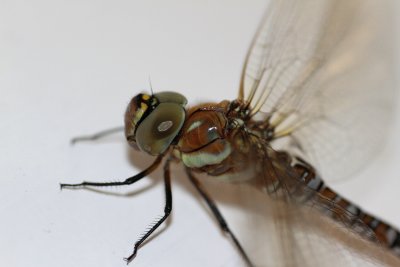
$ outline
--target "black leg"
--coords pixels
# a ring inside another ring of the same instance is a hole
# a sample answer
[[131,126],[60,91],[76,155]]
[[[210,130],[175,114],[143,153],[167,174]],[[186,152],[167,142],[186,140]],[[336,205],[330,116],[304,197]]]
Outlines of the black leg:
[[105,186],[116,186],[133,184],[134,183],[151,173],[158,166],[162,159],[163,155],[159,155],[156,159],[150,166],[143,171],[137,174],[136,175],[126,179],[125,181],[119,182],[87,182],[85,181],[81,183],[77,184],[65,184],[61,183],[60,186],[61,189],[66,188],[72,188],[88,186],[104,187]]
[[123,131],[124,129],[124,127],[114,127],[116,128],[112,128],[101,131],[92,135],[75,137],[76,138],[71,139],[71,143],[72,145],[78,142],[85,141],[92,141],[97,140],[101,138],[114,133]]
[[232,240],[249,267],[253,267],[254,266],[244,250],[239,242],[233,233],[228,226],[228,225],[226,221],[223,217],[221,213],[215,203],[210,197],[198,180],[192,173],[190,169],[186,168],[186,172],[190,180],[199,193],[203,198],[206,202],[209,207],[216,218],[221,228],[225,233],[229,235]]
[[144,234],[135,244],[133,253],[128,257],[124,259],[129,263],[130,262],[136,257],[138,249],[147,238],[166,220],[170,213],[172,209],[172,195],[171,191],[170,174],[170,160],[168,159],[165,164],[164,167],[164,175],[165,191],[166,199],[164,211],[164,215],[158,220],[157,220],[155,224],[151,226],[151,228],[146,232]]

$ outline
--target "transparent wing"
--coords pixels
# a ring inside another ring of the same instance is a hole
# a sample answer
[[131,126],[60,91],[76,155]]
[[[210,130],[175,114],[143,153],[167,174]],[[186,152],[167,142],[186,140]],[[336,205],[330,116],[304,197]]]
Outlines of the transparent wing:
[[[270,157],[265,155],[265,150],[257,152],[264,160],[263,165],[265,170],[251,181],[253,186],[257,189],[266,189],[264,185],[270,185],[272,181],[276,181],[275,176],[279,183],[275,185],[275,191],[266,190],[254,205],[259,209],[257,213],[271,216],[262,225],[272,222],[273,229],[265,229],[270,236],[276,235],[274,239],[262,237],[274,243],[269,244],[275,248],[276,259],[284,266],[360,266],[361,262],[363,266],[396,266],[400,264],[399,260],[379,244],[378,239],[372,229],[357,216],[344,209],[334,200],[329,199],[305,185],[298,177],[298,173],[289,167],[280,157],[276,157],[269,153]],[[261,249],[259,255],[265,255],[266,251]],[[260,264],[260,265],[265,263],[265,259],[261,259]],[[265,248],[267,246],[263,245],[258,248]],[[255,197],[255,192],[249,195]],[[265,195],[266,191],[270,193]]]
[[[268,246],[259,246],[255,248],[255,257],[259,266],[305,266],[309,267],[324,266],[399,266],[399,261],[382,248],[368,241],[363,239],[350,229],[321,215],[317,210],[309,206],[297,205],[291,202],[274,201],[272,200],[269,204],[268,210],[274,218],[271,220],[265,220],[263,225],[257,226],[269,232],[264,232],[264,243]],[[264,258],[271,250],[270,257]],[[260,232],[254,238],[261,237]],[[259,249],[267,247],[270,248],[267,250]],[[269,226],[265,225],[269,222]]]
[[[267,122],[267,126],[275,130],[274,148],[301,154],[302,158],[310,162],[326,180],[346,177],[359,168],[377,150],[390,122],[393,105],[392,100],[394,76],[392,62],[393,55],[390,6],[394,1],[358,0],[282,0],[272,2],[263,22],[258,30],[245,62],[238,99],[249,104],[252,118]],[[251,182],[260,184],[255,188],[239,186],[234,194],[235,205],[246,211],[246,218],[238,228],[240,238],[258,266],[399,266],[399,261],[383,248],[361,237],[361,233],[369,238],[374,238],[374,234],[368,226],[332,202],[326,201],[295,178],[282,166],[276,169],[268,168],[264,171],[275,171],[282,187],[270,196],[258,190],[265,181],[261,174]],[[300,189],[304,196],[311,195],[316,196],[308,203],[301,203],[284,187]],[[336,222],[320,213],[335,213],[340,220]],[[257,158],[266,158],[262,154]]]
[[275,127],[275,137],[290,137],[280,149],[295,150],[316,167],[325,180],[345,178],[358,169],[378,149],[389,124],[393,106],[393,93],[394,69],[392,65],[393,51],[391,5],[395,2],[390,0],[281,0],[272,2],[248,53],[243,70],[238,99],[250,104],[252,117],[269,121],[271,127]]
[[[207,188],[211,194],[224,208],[223,213],[228,223],[252,260],[257,267],[295,267],[302,266],[306,267],[369,266],[400,266],[399,259],[383,248],[362,238],[350,228],[346,227],[344,223],[338,223],[320,213],[318,204],[312,205],[299,205],[291,201],[283,201],[272,198],[257,188],[246,184],[239,184],[223,183],[213,180],[207,180]],[[246,266],[237,258],[223,266]]]

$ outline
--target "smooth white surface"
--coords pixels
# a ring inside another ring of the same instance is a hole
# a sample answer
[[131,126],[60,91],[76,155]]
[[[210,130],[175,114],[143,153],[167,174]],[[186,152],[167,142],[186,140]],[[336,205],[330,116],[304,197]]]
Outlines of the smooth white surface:
[[[70,147],[69,140],[74,136],[91,133],[110,127],[122,125],[123,112],[131,97],[141,91],[149,89],[149,75],[154,91],[174,90],[186,95],[190,103],[235,98],[242,62],[252,36],[266,5],[263,0],[243,1],[113,1],[2,1],[0,12],[0,152],[0,262],[2,266],[97,266],[125,266],[122,258],[129,255],[136,239],[163,209],[164,193],[160,170],[141,182],[127,188],[112,188],[105,194],[82,190],[60,192],[58,182],[79,182],[83,180],[104,181],[121,180],[134,174],[152,162],[150,158],[130,150],[121,135],[115,135],[95,143],[86,143]],[[173,183],[174,209],[168,228],[141,249],[133,266],[228,266],[238,257],[230,242],[223,237],[215,223],[201,205],[184,176],[179,173]],[[356,179],[335,186],[348,197],[396,225],[400,226],[400,215],[398,211],[400,176],[398,165],[400,161],[399,122],[384,155]]]

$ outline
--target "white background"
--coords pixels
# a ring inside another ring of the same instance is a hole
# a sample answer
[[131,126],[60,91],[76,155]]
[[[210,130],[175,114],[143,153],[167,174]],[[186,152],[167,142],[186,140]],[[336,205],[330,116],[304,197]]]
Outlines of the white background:
[[[151,158],[130,150],[121,135],[115,135],[94,143],[84,143],[71,147],[68,141],[74,136],[91,133],[110,127],[122,125],[123,113],[130,98],[139,92],[149,90],[149,75],[155,91],[174,90],[186,95],[190,103],[211,100],[234,99],[238,85],[241,65],[249,43],[266,5],[263,0],[243,1],[102,1],[20,0],[8,1],[2,0],[0,4],[0,237],[0,265],[5,266],[97,266],[125,266],[122,258],[129,255],[137,238],[163,209],[164,194],[160,170],[147,179],[126,189],[110,188],[111,195],[85,190],[59,191],[59,182],[78,182],[82,180],[105,181],[121,180],[134,174],[151,163]],[[238,255],[228,240],[223,237],[216,224],[205,210],[183,175],[173,177],[174,208],[168,228],[141,249],[133,266],[226,266]],[[399,201],[400,171],[400,143],[396,138],[400,133],[399,119],[394,132],[390,134],[389,145],[379,159],[357,177],[333,186],[366,209],[400,227]]]

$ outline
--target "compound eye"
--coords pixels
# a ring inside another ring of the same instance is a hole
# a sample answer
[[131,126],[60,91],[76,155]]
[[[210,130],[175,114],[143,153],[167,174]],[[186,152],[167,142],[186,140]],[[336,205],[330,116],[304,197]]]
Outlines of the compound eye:
[[185,111],[181,104],[174,103],[160,103],[139,125],[136,131],[136,142],[140,149],[152,155],[160,155],[168,148],[181,129],[185,120]]
[[186,98],[182,95],[178,93],[174,92],[167,91],[165,92],[161,92],[154,95],[159,101],[161,103],[176,103],[181,105],[184,106],[188,103],[187,102]]

